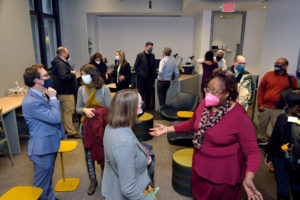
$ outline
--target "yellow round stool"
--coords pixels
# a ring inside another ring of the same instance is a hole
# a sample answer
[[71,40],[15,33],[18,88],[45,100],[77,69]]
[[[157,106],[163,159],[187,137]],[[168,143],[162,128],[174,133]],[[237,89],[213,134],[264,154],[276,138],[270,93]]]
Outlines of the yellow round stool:
[[32,186],[17,186],[12,188],[0,197],[0,200],[15,200],[19,199],[26,200],[37,200],[41,195],[43,191],[41,188]]
[[77,147],[78,143],[78,141],[74,141],[62,140],[60,143],[60,147],[58,151],[60,153],[61,159],[62,178],[57,183],[55,187],[55,191],[62,191],[60,192],[69,191],[73,191],[78,187],[80,180],[79,178],[65,178],[64,164],[63,159],[63,152],[68,152],[72,151]]
[[136,136],[139,141],[143,141],[151,139],[153,136],[152,137],[149,133],[149,129],[152,128],[153,128],[153,115],[149,113],[145,112],[142,116],[139,117],[139,121],[132,127],[132,130]]
[[187,148],[189,149],[182,149],[177,151],[173,154],[172,165],[172,185],[175,191],[182,195],[189,197],[193,196],[192,195],[191,184],[191,177],[192,161],[193,151],[195,151],[191,148]]
[[177,117],[185,119],[193,118],[192,117],[194,113],[193,111],[178,111],[177,113]]

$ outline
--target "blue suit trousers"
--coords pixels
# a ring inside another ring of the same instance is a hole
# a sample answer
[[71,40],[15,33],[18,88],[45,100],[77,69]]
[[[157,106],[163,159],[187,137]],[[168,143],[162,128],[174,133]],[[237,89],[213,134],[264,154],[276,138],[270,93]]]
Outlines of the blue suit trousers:
[[40,198],[38,199],[43,200],[55,200],[55,198],[52,181],[52,177],[54,169],[55,162],[57,155],[57,153],[51,153],[53,154],[39,155],[35,155],[29,156],[30,160],[33,162],[34,166],[34,181],[33,186],[42,188],[43,192]]

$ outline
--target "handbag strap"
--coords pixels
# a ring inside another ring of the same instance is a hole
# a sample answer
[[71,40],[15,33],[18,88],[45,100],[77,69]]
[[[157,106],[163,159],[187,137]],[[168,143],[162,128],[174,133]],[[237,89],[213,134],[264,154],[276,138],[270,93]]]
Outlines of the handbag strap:
[[288,75],[288,79],[290,87],[289,85],[289,87],[292,88],[292,80],[290,75]]

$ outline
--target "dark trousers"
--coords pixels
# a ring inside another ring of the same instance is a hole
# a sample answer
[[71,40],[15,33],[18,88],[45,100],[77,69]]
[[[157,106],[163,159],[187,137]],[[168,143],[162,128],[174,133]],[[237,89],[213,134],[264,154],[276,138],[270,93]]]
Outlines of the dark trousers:
[[147,109],[151,109],[151,111],[154,107],[154,103],[152,99],[153,95],[153,88],[154,78],[150,78],[144,79],[143,77],[139,76],[138,75],[137,82],[137,87],[140,94],[142,98],[145,103]]
[[170,81],[162,81],[158,80],[157,85],[157,89],[159,102],[160,106],[165,105],[166,99],[166,95],[167,91],[170,86]]
[[275,177],[277,185],[277,198],[280,199],[290,199],[289,188],[291,185],[291,188],[293,199],[300,199],[300,172],[299,170],[295,171],[289,170],[285,160],[283,157],[277,157],[275,156],[273,160],[274,170]]

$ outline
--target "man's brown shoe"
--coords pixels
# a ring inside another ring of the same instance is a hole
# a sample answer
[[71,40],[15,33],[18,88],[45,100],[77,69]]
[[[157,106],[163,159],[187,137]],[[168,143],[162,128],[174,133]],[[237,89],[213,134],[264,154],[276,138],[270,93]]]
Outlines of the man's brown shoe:
[[77,133],[70,135],[68,133],[67,137],[73,139],[80,139],[81,137],[82,136],[78,133]]

